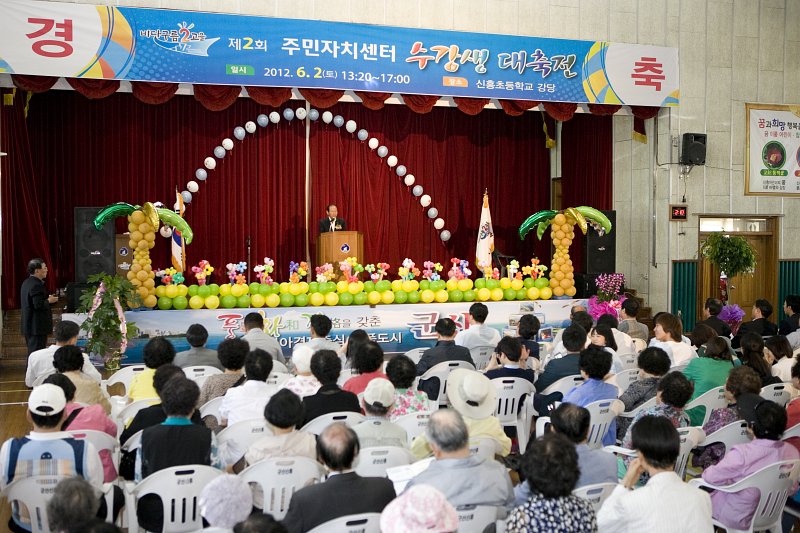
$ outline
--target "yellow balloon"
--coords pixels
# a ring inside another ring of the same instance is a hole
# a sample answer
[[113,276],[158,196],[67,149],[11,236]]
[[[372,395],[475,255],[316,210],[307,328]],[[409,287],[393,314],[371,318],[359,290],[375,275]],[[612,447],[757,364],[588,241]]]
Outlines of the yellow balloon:
[[381,302],[381,293],[380,293],[376,291],[372,291],[372,292],[367,293],[367,300],[370,305],[375,305]]
[[450,291],[458,289],[458,280],[454,279],[449,279],[446,283],[446,288],[449,292]]
[[527,289],[527,295],[528,299],[532,300],[536,300],[540,298],[540,293],[538,288],[536,287],[531,287]]
[[576,295],[576,289],[573,285],[565,290],[565,294],[568,296],[573,297]]
[[138,287],[137,292],[140,298],[143,299],[149,296],[149,292],[147,288],[143,287]]
[[139,241],[133,241],[131,238],[128,242],[129,246],[129,248],[136,250],[136,249],[138,242]]
[[264,306],[266,302],[266,300],[264,296],[260,294],[255,294],[251,296],[251,300],[250,302],[252,307],[256,308],[260,308]]
[[246,290],[244,285],[236,284],[231,286],[230,294],[237,298],[245,294]]
[[491,300],[496,301],[502,301],[504,296],[503,289],[499,288],[496,288],[491,290]]
[[428,289],[421,291],[420,298],[424,303],[430,303],[434,301],[435,299],[435,293],[431,290],[429,289]]
[[457,284],[458,286],[458,290],[464,291],[471,290],[473,286],[473,283],[471,279],[460,279],[462,280],[458,280]]
[[278,307],[280,304],[280,297],[276,294],[272,293],[267,296],[265,300],[268,307],[273,308]]
[[552,278],[549,280],[549,284],[550,288],[554,288],[559,285],[559,280],[555,279],[556,278]]
[[403,281],[401,287],[403,291],[407,292],[411,292],[415,290],[414,285],[415,282],[412,280],[406,280],[408,281]]
[[165,296],[170,298],[174,298],[178,296],[178,290],[177,286],[173,285],[167,285],[165,289]]
[[329,306],[333,306],[337,305],[339,301],[339,297],[338,293],[330,292],[326,294],[325,295],[325,304]]
[[565,292],[563,288],[559,286],[553,289],[553,295],[557,297],[563,296]]
[[562,279],[559,284],[559,288],[561,288],[565,290],[570,287],[574,285],[574,280],[570,279]]
[[379,294],[381,294],[381,302],[384,304],[390,304],[394,302],[395,298],[395,293],[392,291],[383,291],[385,292]]
[[325,300],[325,296],[322,293],[316,292],[309,295],[309,303],[313,306],[320,306],[324,304]]
[[416,280],[410,280],[411,286],[411,291],[406,291],[408,292],[415,291],[419,290],[419,282]]
[[[348,289],[349,285],[347,281],[343,280],[339,281],[336,285],[337,287],[337,293],[343,293],[348,291]],[[331,305],[336,305],[334,304],[328,304]],[[338,303],[338,298],[337,301]]]
[[126,275],[127,279],[130,280],[136,279],[136,273],[132,271],[128,271]]
[[135,262],[131,265],[130,272],[138,273],[141,269],[142,271],[142,265]]
[[478,300],[483,301],[487,301],[490,299],[491,295],[491,291],[485,287],[480,289],[477,292],[477,296]]
[[[135,231],[138,231],[138,224],[132,223],[134,222],[129,222],[128,227],[128,231],[131,233]],[[128,217],[128,220],[130,220],[130,217]]]
[[222,296],[226,296],[231,294],[231,288],[230,284],[221,284],[219,288],[219,295]]
[[153,232],[153,228],[149,223],[145,222],[139,225],[139,230],[143,236],[147,233],[152,232]]
[[179,284],[177,287],[179,296],[186,296],[188,293],[188,288],[187,286],[183,284]]
[[137,230],[130,233],[129,239],[137,243],[143,239],[143,235],[137,228]]
[[192,309],[201,309],[204,305],[205,301],[201,296],[197,295],[193,296],[189,299],[189,307]]
[[135,287],[137,287],[137,288],[142,286],[142,281],[135,277],[134,278],[130,280],[131,284]]
[[148,273],[147,272],[143,270],[139,270],[136,274],[136,278],[140,281],[144,281],[149,278],[148,277]]
[[449,295],[447,290],[441,289],[443,290],[436,291],[435,294],[435,301],[441,303],[447,302],[449,298]]
[[398,291],[403,290],[403,281],[401,280],[395,280],[391,282],[391,287],[392,291]]
[[552,297],[553,293],[553,292],[550,287],[544,287],[540,289],[540,298],[544,300],[548,300]]
[[218,308],[220,304],[219,297],[218,297],[214,295],[211,295],[205,298],[205,304],[206,308],[211,309],[216,309]]
[[157,304],[157,298],[153,295],[148,295],[144,300],[143,305],[146,307],[152,308],[156,306]]
[[515,290],[515,291],[519,290],[523,288],[523,281],[519,279],[515,279],[511,281],[511,288]]
[[297,283],[291,283],[289,286],[289,293],[294,296],[301,294],[302,290],[301,284]]
[[155,241],[155,233],[151,231],[145,234],[144,235],[144,240],[151,242]]
[[308,293],[309,287],[308,283],[304,281],[303,281],[299,283],[300,289],[300,294],[304,294]]
[[152,289],[155,287],[153,279],[146,279],[142,284],[143,286],[149,288],[147,289]]
[[146,218],[144,214],[141,210],[136,210],[129,216],[129,220],[133,223],[139,225],[145,222]]
[[510,279],[506,277],[507,278],[502,278],[500,281],[500,288],[504,290],[510,288],[511,286],[511,281]]
[[356,293],[362,292],[363,288],[363,283],[361,287],[360,287],[358,282],[350,282],[348,285],[348,292],[353,295],[358,294]]
[[155,288],[155,296],[157,297],[161,297],[165,296],[165,286],[162,285]]

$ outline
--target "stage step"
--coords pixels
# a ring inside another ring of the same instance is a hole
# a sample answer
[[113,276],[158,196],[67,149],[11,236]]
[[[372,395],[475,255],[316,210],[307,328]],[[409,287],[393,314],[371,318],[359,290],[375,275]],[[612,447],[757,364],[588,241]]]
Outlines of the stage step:
[[[2,346],[0,346],[0,368],[25,367],[27,364],[27,346],[24,338],[21,333],[21,309],[12,309],[4,312],[3,319],[3,327]],[[66,304],[66,298],[61,298],[56,304],[52,306],[54,324],[58,323],[61,319],[62,312]],[[51,336],[48,340],[48,345],[54,341]]]

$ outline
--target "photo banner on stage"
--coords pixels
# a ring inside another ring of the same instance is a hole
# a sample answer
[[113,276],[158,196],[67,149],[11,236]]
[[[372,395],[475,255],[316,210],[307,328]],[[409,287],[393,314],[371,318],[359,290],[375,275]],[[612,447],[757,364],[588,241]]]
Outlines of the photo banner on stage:
[[[184,334],[191,324],[202,324],[209,332],[207,347],[214,348],[225,338],[241,337],[244,333],[243,320],[249,312],[257,312],[265,318],[265,332],[277,338],[285,355],[289,356],[294,345],[309,340],[309,319],[313,314],[322,313],[331,318],[333,326],[328,338],[340,344],[345,342],[350,332],[356,329],[363,329],[388,353],[403,353],[415,348],[434,346],[436,341],[435,324],[439,318],[452,318],[460,330],[467,326],[470,303],[446,303],[442,304],[421,304],[370,306],[343,306],[321,307],[198,310],[174,311],[142,311],[126,312],[126,319],[138,326],[141,336],[130,340],[123,364],[142,363],[142,348],[149,338],[162,335],[168,337],[178,351],[190,349]],[[581,303],[586,306],[585,300],[537,300],[512,302],[487,302],[489,314],[486,324],[502,333],[523,314],[534,314],[540,321],[542,328],[560,328],[568,325],[571,306]],[[63,314],[63,320],[71,320],[80,324],[86,319],[84,314]],[[86,337],[82,330],[79,342]]]
[[409,28],[186,11],[60,3],[29,0],[4,0],[0,6],[0,72],[63,77],[238,85],[318,88],[467,97],[648,106],[677,106],[679,102],[678,49],[657,46]]
[[746,105],[747,124],[747,159],[744,195],[767,195],[785,197],[800,197],[800,111],[797,106],[766,104],[747,104]]

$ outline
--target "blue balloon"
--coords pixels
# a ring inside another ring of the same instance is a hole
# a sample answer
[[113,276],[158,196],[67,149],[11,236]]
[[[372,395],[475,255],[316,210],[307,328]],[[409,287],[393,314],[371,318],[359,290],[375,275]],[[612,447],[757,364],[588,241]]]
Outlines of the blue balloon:
[[396,174],[400,177],[402,177],[406,175],[407,171],[406,167],[404,165],[400,165],[395,169]]
[[295,115],[293,110],[289,108],[286,108],[283,112],[283,116],[287,121],[291,121],[294,119],[294,115]]
[[244,139],[246,135],[246,132],[244,128],[240,126],[237,126],[233,131],[234,137],[240,141]]
[[206,170],[202,168],[198,168],[195,173],[195,175],[198,180],[202,181],[206,180],[208,176]]
[[269,120],[267,115],[263,114],[259,114],[257,118],[257,122],[260,127],[265,127],[269,124]]
[[430,207],[427,212],[427,216],[431,219],[435,219],[438,215],[438,211],[439,210],[434,207]]
[[422,186],[418,185],[415,185],[412,190],[412,194],[417,197],[419,197],[422,195],[424,191]]
[[181,192],[181,195],[184,203],[187,204],[191,203],[192,199],[192,194],[188,191],[185,190]]
[[319,116],[319,111],[313,108],[309,110],[308,117],[311,121],[315,121],[318,120]]
[[377,151],[378,156],[382,158],[388,155],[388,148],[385,146],[380,146]]
[[440,234],[440,239],[444,242],[448,241],[451,237],[451,233],[447,230],[443,230]]
[[360,129],[357,134],[357,138],[362,141],[363,141],[367,140],[368,136],[368,132],[364,129]]
[[215,147],[213,152],[216,157],[220,159],[224,158],[226,153],[226,151],[222,146],[218,146],[216,147]]
[[334,118],[333,122],[336,127],[339,128],[343,126],[345,121],[343,117],[337,114]]

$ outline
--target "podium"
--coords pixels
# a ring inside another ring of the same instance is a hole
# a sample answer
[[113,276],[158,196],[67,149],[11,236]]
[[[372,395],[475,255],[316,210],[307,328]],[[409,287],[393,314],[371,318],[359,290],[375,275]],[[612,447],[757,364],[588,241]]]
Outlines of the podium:
[[363,234],[356,231],[334,231],[319,234],[317,242],[317,264],[320,265],[327,263],[331,263],[338,272],[338,263],[345,260],[349,257],[356,257],[358,262],[361,263],[363,259]]

